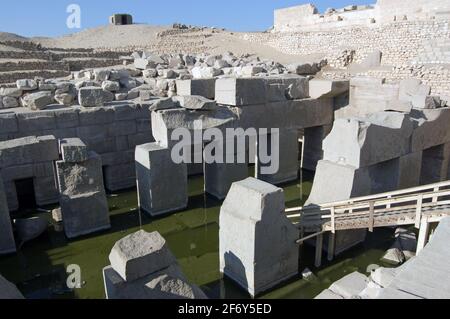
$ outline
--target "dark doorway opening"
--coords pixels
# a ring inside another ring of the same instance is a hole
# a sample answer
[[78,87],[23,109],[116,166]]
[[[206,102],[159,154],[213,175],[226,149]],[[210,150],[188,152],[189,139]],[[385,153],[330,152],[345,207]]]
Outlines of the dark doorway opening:
[[34,209],[37,207],[35,195],[34,182],[33,178],[29,178],[25,179],[17,180],[15,182],[16,191],[20,211],[25,210]]
[[126,15],[122,15],[121,18],[121,23],[122,25],[126,25],[128,24],[128,20]]

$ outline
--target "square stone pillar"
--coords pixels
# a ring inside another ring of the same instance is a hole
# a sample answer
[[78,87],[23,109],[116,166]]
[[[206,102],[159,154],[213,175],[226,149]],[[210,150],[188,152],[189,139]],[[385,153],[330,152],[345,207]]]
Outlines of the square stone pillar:
[[3,180],[0,175],[0,254],[6,254],[16,252],[16,248],[11,222],[9,210],[8,208],[6,196],[4,190]]
[[304,129],[304,136],[303,149],[301,163],[301,167],[306,170],[315,171],[317,166],[318,161],[323,159],[323,148],[322,150],[323,141],[330,132],[333,125],[326,125],[328,126],[323,126],[307,128]]
[[178,164],[173,161],[171,157],[171,149],[160,146],[158,143],[150,143],[137,146],[135,152],[136,168],[139,208],[153,216],[159,216],[168,213],[186,208],[188,204],[187,167],[185,163]]
[[221,208],[219,237],[220,247],[220,271],[236,282],[252,296],[256,296],[290,278],[298,273],[299,248],[296,242],[299,236],[299,231],[287,218],[284,213],[284,195],[283,190],[265,182],[252,178],[248,178],[242,181],[233,184]]
[[[280,127],[279,134],[274,135],[269,133],[268,135],[260,135],[258,139],[258,152],[257,178],[264,181],[276,185],[290,181],[297,180],[300,166],[299,163],[299,152],[298,131],[293,129],[281,129]],[[261,139],[267,139],[268,143],[268,154],[272,154],[274,151],[276,146],[271,144],[273,139],[278,144],[279,156],[275,158],[276,153],[272,155],[274,160],[279,160],[279,168],[277,173],[268,175],[262,174],[261,169],[262,166],[267,166],[267,164],[262,164],[259,157],[260,155],[259,151],[261,147]]]

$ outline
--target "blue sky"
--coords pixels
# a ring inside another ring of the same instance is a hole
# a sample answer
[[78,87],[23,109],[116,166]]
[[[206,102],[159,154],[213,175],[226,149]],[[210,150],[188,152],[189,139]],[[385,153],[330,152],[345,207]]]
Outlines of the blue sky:
[[[309,2],[301,0],[168,0],[33,0],[15,0],[13,1],[2,1],[0,19],[0,31],[15,33],[26,36],[55,36],[74,32],[66,27],[66,20],[68,16],[66,9],[69,4],[78,4],[81,8],[81,30],[106,24],[109,15],[113,13],[129,13],[133,15],[135,22],[159,25],[167,25],[177,22],[188,24],[222,27],[237,31],[256,31],[268,29],[273,23],[273,9],[280,8],[301,4]],[[312,1],[321,12],[330,7],[341,8],[349,4],[367,4],[376,0],[317,0]]]

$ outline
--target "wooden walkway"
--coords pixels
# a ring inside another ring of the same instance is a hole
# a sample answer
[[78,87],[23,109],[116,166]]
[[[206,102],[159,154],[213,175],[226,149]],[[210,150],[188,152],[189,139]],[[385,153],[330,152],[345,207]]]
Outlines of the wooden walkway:
[[380,194],[354,198],[344,201],[287,209],[286,211],[288,218],[292,219],[299,228],[302,234],[311,233],[313,234],[300,238],[297,243],[301,244],[306,240],[316,237],[316,266],[320,265],[323,236],[326,232],[330,232],[329,249],[329,259],[334,258],[334,236],[337,230],[367,229],[373,233],[374,228],[394,226],[413,225],[420,230],[417,251],[421,251],[427,242],[429,234],[429,224],[440,221],[444,217],[450,216],[450,181]]

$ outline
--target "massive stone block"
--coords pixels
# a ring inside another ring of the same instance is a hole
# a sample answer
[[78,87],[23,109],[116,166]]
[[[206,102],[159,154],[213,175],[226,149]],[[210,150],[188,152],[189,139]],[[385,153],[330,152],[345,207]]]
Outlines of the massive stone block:
[[[261,180],[275,185],[295,180],[297,179],[300,167],[299,158],[299,152],[298,131],[294,129],[292,130],[280,129],[277,133],[273,133],[266,135],[259,136],[258,148],[261,148],[262,139],[267,139],[268,149],[268,153],[272,159],[270,164],[265,163],[261,163],[261,159],[258,159],[260,163],[258,165],[258,173],[257,177]],[[272,174],[263,174],[261,170],[262,167],[273,165],[275,161],[278,162],[278,169],[276,173]],[[273,144],[274,141],[278,145]],[[275,151],[278,147],[278,152]]]
[[331,132],[323,142],[324,155],[324,159],[334,162],[352,166],[358,168],[372,165],[408,154],[411,150],[410,140],[413,129],[413,125],[408,115],[400,113],[386,112],[379,112],[368,116],[363,119],[350,118],[346,119],[339,119],[335,121]]
[[181,80],[176,80],[177,94],[180,95],[197,95],[202,96],[209,99],[215,99],[215,85],[216,79],[212,78],[210,79],[203,79]]
[[110,253],[109,258],[112,268],[126,281],[132,281],[167,267],[176,262],[175,258],[167,246],[165,239],[157,232],[148,233],[142,230],[125,237],[116,243]]
[[156,143],[150,143],[136,147],[135,159],[136,161],[136,173],[139,205],[141,209],[153,216],[156,216],[185,208],[188,202],[187,185],[187,167],[185,163],[177,164],[172,160],[170,149],[163,147]]
[[262,78],[222,78],[216,80],[215,98],[217,103],[226,105],[239,106],[261,104],[266,102],[267,90],[266,81]]
[[80,139],[76,138],[70,138],[66,139],[61,139],[59,143],[60,143],[60,149],[62,156],[63,161],[75,163],[84,161],[88,159],[88,150],[86,146]]
[[4,191],[4,187],[2,178],[0,175],[0,255],[5,254],[12,253],[16,251],[16,247],[14,239],[9,211],[6,196]]
[[60,161],[56,162],[60,194],[60,202],[65,232],[68,238],[72,238],[110,228],[109,210],[103,183],[103,179],[101,157],[94,152],[90,152],[87,160],[76,163]]
[[96,107],[101,106],[105,103],[113,101],[114,95],[110,92],[104,90],[100,87],[82,87],[79,91],[78,100],[81,106],[86,107]]
[[309,82],[309,96],[312,98],[326,98],[335,97],[349,91],[350,84],[348,80],[336,80],[318,79],[314,79]]
[[301,161],[301,167],[306,170],[315,171],[317,166],[318,161],[323,160],[323,150],[322,148],[323,142],[326,137],[330,132],[332,128],[332,125],[325,126],[321,126],[309,128],[304,128],[303,147],[303,151]]
[[219,237],[220,241],[220,270],[247,291],[253,296],[257,295],[271,288],[298,273],[298,247],[295,242],[299,235],[298,231],[284,215],[284,195],[282,190],[264,182],[251,178],[233,184],[230,191],[221,208]]
[[106,297],[108,299],[202,299],[206,298],[203,292],[196,286],[188,283],[171,251],[168,248],[164,238],[158,232],[148,233],[142,230],[125,237],[118,241],[114,246],[109,256],[111,266],[103,268],[103,273]]

